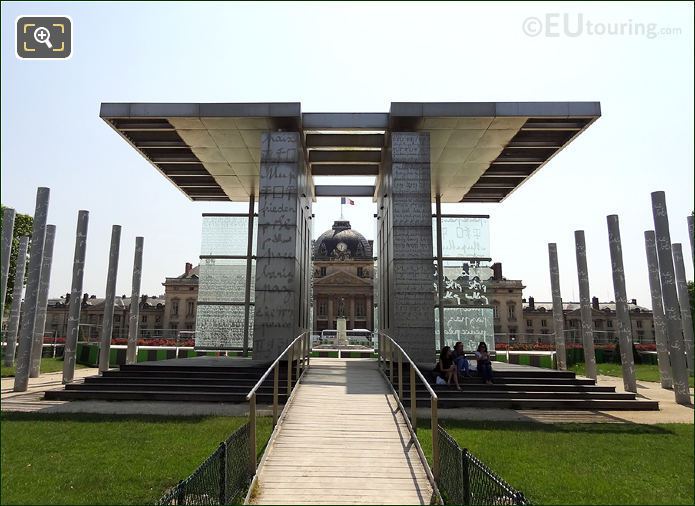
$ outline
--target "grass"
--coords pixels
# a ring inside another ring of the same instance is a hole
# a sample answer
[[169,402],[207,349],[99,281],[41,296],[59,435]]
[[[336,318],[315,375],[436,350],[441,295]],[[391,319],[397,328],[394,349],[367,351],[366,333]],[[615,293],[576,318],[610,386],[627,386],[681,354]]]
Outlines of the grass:
[[[2,473],[1,482],[2,504],[154,504],[166,490],[186,477],[236,429],[247,421],[247,417],[186,417],[118,416],[76,414],[4,413],[0,414],[1,463]],[[257,452],[261,454],[272,430],[272,418],[258,417]]]
[[[660,382],[660,377],[658,365],[646,364],[635,364],[636,379],[639,381]],[[617,377],[622,377],[622,368],[621,364],[611,363],[598,363],[597,368],[598,374],[603,375]],[[586,371],[584,363],[577,363],[567,369],[579,375],[585,375]],[[689,378],[689,386],[694,387],[694,379],[691,375]]]
[[[447,430],[461,446],[469,449],[495,472],[535,504],[694,504],[693,424],[640,425],[636,424],[550,424],[515,422],[446,421]],[[418,431],[418,437],[427,456],[431,461],[431,433],[427,419]]]
[[[61,372],[63,369],[63,362],[62,358],[57,358],[45,357],[41,359],[40,373],[44,373]],[[3,365],[1,368],[1,377],[15,377],[15,366],[7,367]],[[76,364],[77,369],[88,367],[82,364]]]

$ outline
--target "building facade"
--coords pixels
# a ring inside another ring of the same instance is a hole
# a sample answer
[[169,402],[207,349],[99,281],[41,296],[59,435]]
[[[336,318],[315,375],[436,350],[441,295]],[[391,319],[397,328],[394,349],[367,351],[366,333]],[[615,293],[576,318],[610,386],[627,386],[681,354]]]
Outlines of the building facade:
[[338,316],[345,316],[347,329],[366,329],[373,330],[373,276],[374,262],[372,249],[374,245],[360,233],[352,228],[349,221],[341,220],[334,222],[333,228],[320,235],[313,245],[313,330],[317,332],[327,329],[336,329]]
[[186,263],[184,273],[176,277],[167,277],[163,285],[165,289],[164,322],[164,328],[173,330],[188,331],[190,332],[195,331],[196,319],[196,309],[198,293],[199,275],[199,266],[193,267],[192,263]]

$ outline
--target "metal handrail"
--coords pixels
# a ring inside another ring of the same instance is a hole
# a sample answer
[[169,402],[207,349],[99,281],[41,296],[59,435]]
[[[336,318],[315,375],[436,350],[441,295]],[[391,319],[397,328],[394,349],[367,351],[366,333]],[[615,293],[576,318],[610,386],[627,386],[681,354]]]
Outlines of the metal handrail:
[[249,403],[249,471],[252,477],[256,472],[256,394],[258,389],[267,378],[272,370],[274,374],[273,381],[273,426],[276,426],[279,415],[279,365],[282,359],[287,355],[287,396],[289,400],[293,388],[292,381],[292,365],[295,354],[295,349],[300,348],[296,352],[296,374],[298,383],[301,375],[305,369],[309,367],[311,350],[311,332],[303,332],[290,342],[283,352],[275,359],[248,393],[246,399]]
[[403,396],[403,357],[410,363],[410,389],[411,417],[410,424],[414,437],[417,438],[417,398],[416,377],[420,378],[430,395],[431,411],[432,462],[432,473],[435,484],[439,477],[438,419],[438,396],[415,363],[400,345],[390,336],[382,332],[378,332],[379,338],[378,362],[380,368],[385,366],[386,356],[384,352],[388,341],[389,365],[389,382],[393,385],[393,376],[394,348],[398,353],[398,402],[402,406],[401,400]]

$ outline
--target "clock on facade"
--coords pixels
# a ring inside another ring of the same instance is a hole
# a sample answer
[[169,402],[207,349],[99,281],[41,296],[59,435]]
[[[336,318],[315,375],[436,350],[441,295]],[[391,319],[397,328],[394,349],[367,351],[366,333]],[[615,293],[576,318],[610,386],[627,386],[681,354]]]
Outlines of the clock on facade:
[[336,245],[337,250],[343,253],[346,251],[348,247],[346,243],[342,242],[341,242]]

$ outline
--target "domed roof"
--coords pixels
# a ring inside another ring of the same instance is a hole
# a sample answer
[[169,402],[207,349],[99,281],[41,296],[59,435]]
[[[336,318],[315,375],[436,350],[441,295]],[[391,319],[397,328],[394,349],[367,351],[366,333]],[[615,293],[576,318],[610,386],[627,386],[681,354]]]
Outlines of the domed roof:
[[373,255],[371,242],[366,239],[362,234],[357,231],[352,229],[349,221],[337,220],[331,229],[321,234],[314,244],[313,254],[315,259],[337,259],[341,260],[356,259],[371,259]]

